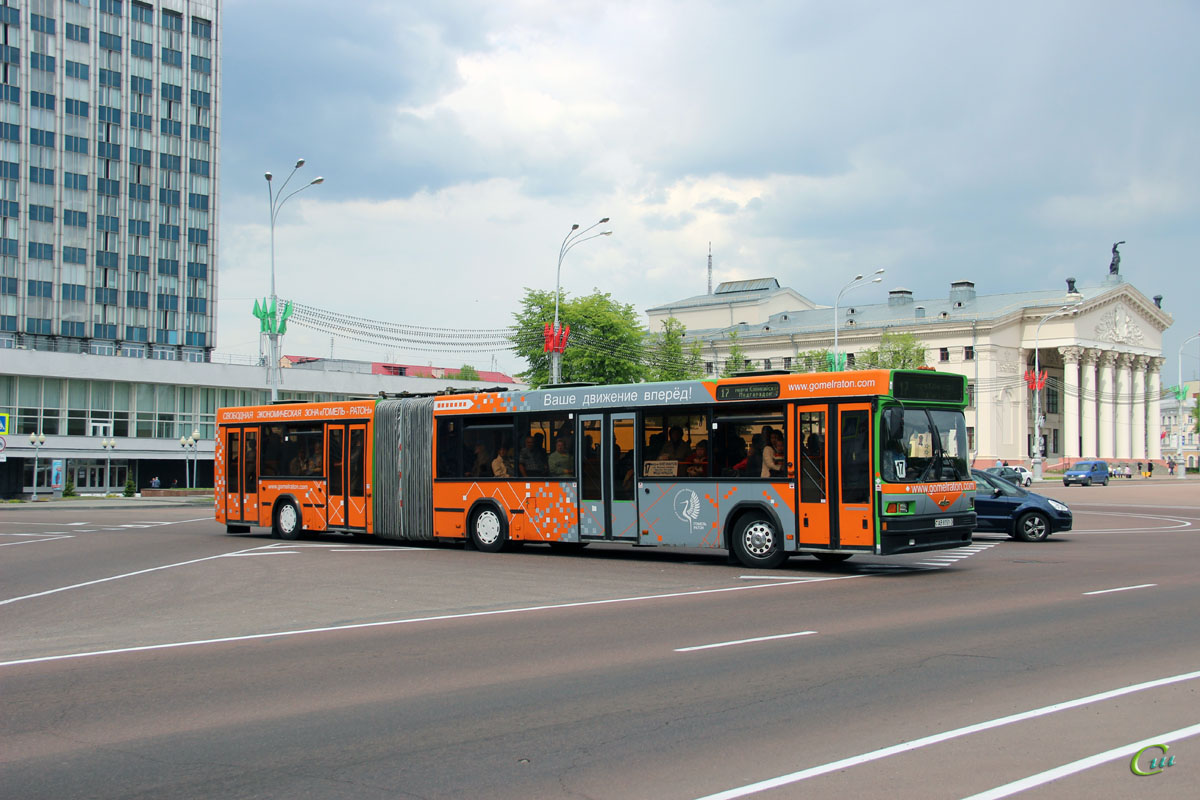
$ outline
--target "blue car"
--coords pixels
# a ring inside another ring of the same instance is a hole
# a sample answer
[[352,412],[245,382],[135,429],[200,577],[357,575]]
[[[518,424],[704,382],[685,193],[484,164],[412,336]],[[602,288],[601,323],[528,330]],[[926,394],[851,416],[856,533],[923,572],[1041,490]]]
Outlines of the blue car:
[[1102,460],[1086,460],[1078,462],[1065,471],[1063,477],[1064,487],[1076,482],[1083,486],[1088,486],[1095,482],[1107,486],[1110,475],[1108,463]]
[[1053,533],[1071,530],[1073,522],[1072,512],[1066,504],[1026,490],[1006,480],[979,470],[971,470],[977,485],[975,501],[975,509],[977,516],[977,532],[996,531],[1026,542],[1042,541]]

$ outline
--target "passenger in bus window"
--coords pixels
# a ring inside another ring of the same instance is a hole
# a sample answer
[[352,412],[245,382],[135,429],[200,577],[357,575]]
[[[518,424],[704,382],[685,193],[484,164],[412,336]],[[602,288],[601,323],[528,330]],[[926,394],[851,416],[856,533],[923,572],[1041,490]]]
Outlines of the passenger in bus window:
[[691,448],[683,439],[683,431],[681,427],[677,425],[670,428],[668,440],[663,445],[658,457],[659,460],[671,460],[680,461],[686,459],[691,452]]
[[764,436],[760,433],[756,433],[751,436],[750,449],[747,459],[747,463],[743,474],[750,477],[757,477],[761,475],[763,460]]
[[474,448],[474,462],[471,468],[469,475],[475,477],[489,477],[492,473],[491,467],[492,457],[486,446],[483,442],[477,442]]
[[555,452],[550,455],[548,461],[549,475],[554,476],[572,476],[574,472],[574,459],[573,454],[569,452],[568,441],[564,436],[557,440]]
[[514,469],[513,460],[510,454],[510,449],[507,444],[502,443],[499,447],[497,456],[492,462],[491,467],[493,476],[497,478],[506,478],[513,477],[513,471]]
[[[782,475],[783,455],[783,438],[781,432],[770,429],[769,435],[764,435],[765,444],[762,451],[762,464],[759,477],[777,477]],[[764,431],[769,430],[765,426]]]
[[544,439],[542,433],[525,437],[525,445],[519,456],[518,463],[518,468],[522,477],[544,477],[548,471],[548,463],[543,443]]

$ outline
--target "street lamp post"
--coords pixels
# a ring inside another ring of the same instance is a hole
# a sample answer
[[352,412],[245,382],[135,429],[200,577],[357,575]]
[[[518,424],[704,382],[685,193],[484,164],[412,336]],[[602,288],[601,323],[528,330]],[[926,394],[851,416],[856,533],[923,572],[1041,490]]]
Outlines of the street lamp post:
[[198,447],[199,432],[196,428],[191,436],[180,436],[179,443],[185,454],[185,488],[193,488],[193,473],[189,472],[189,465],[192,460],[192,455]]
[[[557,337],[559,328],[559,303],[561,280],[561,267],[566,254],[571,249],[582,242],[602,236],[611,236],[612,230],[603,231],[587,236],[585,234],[597,227],[609,222],[609,217],[604,217],[588,228],[581,230],[579,224],[573,224],[570,231],[563,241],[558,258],[556,274],[555,307],[554,319],[552,332]],[[552,347],[550,355],[551,359],[551,367],[550,384],[557,384],[561,382],[561,350]]]
[[[270,252],[271,290],[269,310],[265,310],[274,321],[278,306],[278,298],[276,290],[275,267],[275,225],[279,212],[288,199],[310,187],[323,182],[323,177],[318,177],[287,195],[279,199],[287,185],[298,169],[305,165],[305,159],[299,158],[278,192],[273,191],[273,174],[267,171],[264,176],[268,184],[270,215]],[[273,321],[268,331],[268,337],[270,354],[267,366],[267,378],[271,388],[272,403],[278,400],[278,388],[280,381],[280,352],[279,333],[276,325]]]
[[102,439],[101,446],[105,450],[106,457],[104,479],[104,490],[107,495],[111,487],[111,452],[116,446],[115,439]]
[[1183,453],[1183,446],[1184,418],[1185,410],[1184,401],[1187,393],[1183,390],[1184,385],[1182,377],[1182,356],[1184,347],[1190,342],[1200,338],[1200,332],[1185,340],[1180,347],[1177,361],[1178,373],[1177,409],[1178,413],[1176,463],[1176,478],[1181,479],[1186,479],[1186,468]]
[[199,448],[201,437],[200,432],[198,428],[194,428],[190,438],[194,445],[192,452],[192,488],[198,488],[198,466]]
[[833,319],[833,361],[832,368],[839,371],[841,366],[838,349],[838,331],[840,326],[839,313],[840,299],[849,290],[883,281],[881,275],[886,271],[883,267],[872,273],[875,277],[870,280],[865,280],[862,274],[857,275],[840,290],[835,300]]
[[1040,408],[1040,354],[1039,350],[1041,326],[1050,319],[1077,311],[1081,307],[1082,301],[1071,305],[1065,305],[1040,320],[1035,330],[1035,356],[1033,389],[1034,393],[1034,424],[1035,428],[1034,447],[1034,453],[1032,457],[1033,473],[1033,480],[1041,481],[1043,477],[1043,460],[1041,434],[1042,420]]
[[37,491],[40,465],[39,460],[41,447],[45,445],[46,439],[44,433],[38,432],[37,433],[31,432],[29,436],[30,445],[35,448],[35,465],[33,475],[33,493],[32,500],[37,501]]

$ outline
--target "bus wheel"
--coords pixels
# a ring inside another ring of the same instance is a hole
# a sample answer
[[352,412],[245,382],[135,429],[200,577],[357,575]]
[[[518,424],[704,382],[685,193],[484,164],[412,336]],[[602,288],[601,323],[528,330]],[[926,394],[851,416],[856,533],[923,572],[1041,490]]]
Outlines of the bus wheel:
[[295,540],[299,539],[302,527],[300,512],[295,503],[289,500],[285,500],[280,502],[275,511],[273,528],[272,532],[276,537],[286,540]]
[[732,546],[733,551],[738,560],[747,568],[774,568],[780,566],[788,557],[782,546],[782,537],[774,522],[759,516],[750,515],[743,518],[735,528]]
[[813,554],[818,561],[829,564],[840,563],[849,560],[853,554],[845,553],[822,552]]
[[1015,532],[1016,538],[1028,542],[1037,542],[1046,539],[1051,531],[1048,519],[1042,514],[1038,512],[1029,512],[1018,520]]
[[492,553],[498,552],[503,549],[508,540],[505,522],[501,516],[494,508],[485,506],[475,513],[472,518],[469,527],[470,537],[473,544],[480,551]]

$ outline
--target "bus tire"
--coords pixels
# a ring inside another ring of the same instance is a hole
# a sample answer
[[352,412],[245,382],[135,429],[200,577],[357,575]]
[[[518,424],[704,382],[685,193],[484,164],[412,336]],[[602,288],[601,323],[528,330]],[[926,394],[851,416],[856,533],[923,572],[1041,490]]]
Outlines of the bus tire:
[[757,514],[747,514],[737,524],[734,530],[731,550],[742,565],[752,569],[766,569],[780,567],[788,557],[783,547],[782,535],[776,523],[764,516]]
[[469,525],[469,534],[472,544],[476,549],[484,552],[493,553],[501,551],[508,542],[508,535],[506,521],[503,516],[494,506],[483,505],[472,514]]
[[284,499],[277,504],[274,512],[272,532],[274,536],[281,539],[291,541],[299,539],[302,531],[302,519],[300,510],[293,500]]
[[1050,533],[1050,524],[1046,516],[1037,511],[1025,513],[1017,522],[1013,537],[1026,542],[1036,542],[1045,540]]

